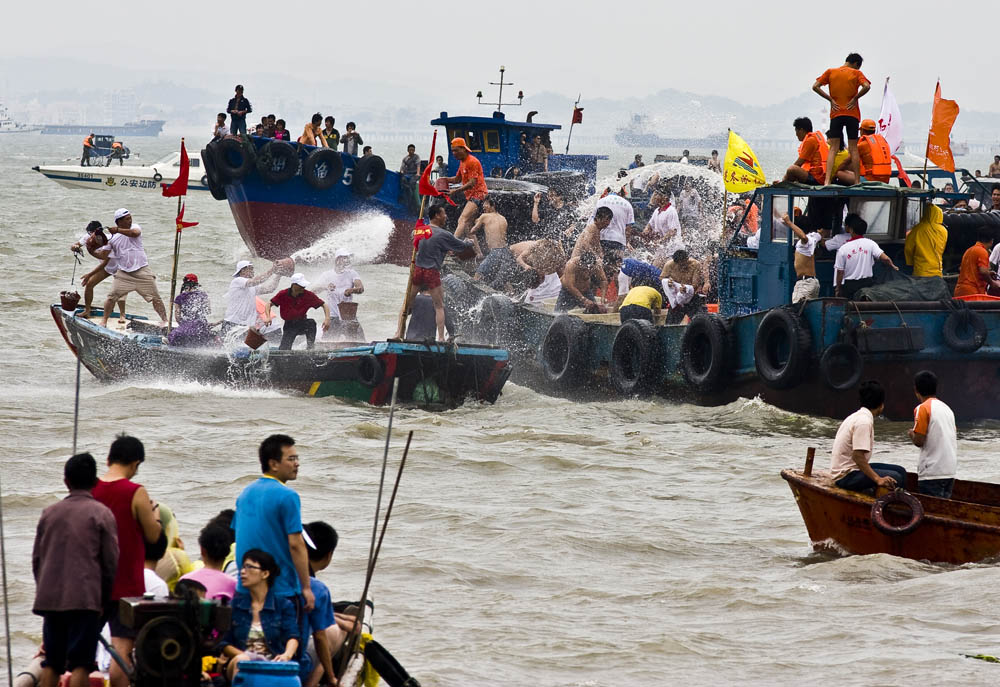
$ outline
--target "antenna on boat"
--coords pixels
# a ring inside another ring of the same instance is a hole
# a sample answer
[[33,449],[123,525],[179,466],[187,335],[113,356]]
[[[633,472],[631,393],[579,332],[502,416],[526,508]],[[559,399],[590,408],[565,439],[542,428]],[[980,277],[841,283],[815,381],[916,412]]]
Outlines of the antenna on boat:
[[522,91],[518,91],[518,103],[503,103],[502,98],[503,86],[513,86],[513,82],[504,82],[505,65],[501,65],[499,70],[500,72],[500,82],[489,82],[489,85],[495,85],[499,86],[499,95],[496,103],[482,103],[483,91],[477,91],[477,100],[478,104],[483,105],[495,106],[497,111],[501,111],[502,106],[521,106],[524,95]]
[[9,684],[13,685],[12,659],[9,618],[9,606],[7,576],[5,549],[5,541],[3,525],[2,485],[0,485],[0,569],[2,569],[2,575],[6,648],[7,669]]

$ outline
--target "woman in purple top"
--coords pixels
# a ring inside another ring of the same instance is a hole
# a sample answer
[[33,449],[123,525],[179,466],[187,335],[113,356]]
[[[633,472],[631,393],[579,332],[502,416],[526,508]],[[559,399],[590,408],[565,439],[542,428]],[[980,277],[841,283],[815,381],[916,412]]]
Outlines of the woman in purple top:
[[170,332],[168,340],[170,346],[185,346],[189,347],[209,345],[214,339],[209,327],[208,318],[211,312],[211,304],[208,296],[200,287],[197,275],[188,273],[184,278],[180,294],[173,300],[177,307],[176,316],[179,325]]

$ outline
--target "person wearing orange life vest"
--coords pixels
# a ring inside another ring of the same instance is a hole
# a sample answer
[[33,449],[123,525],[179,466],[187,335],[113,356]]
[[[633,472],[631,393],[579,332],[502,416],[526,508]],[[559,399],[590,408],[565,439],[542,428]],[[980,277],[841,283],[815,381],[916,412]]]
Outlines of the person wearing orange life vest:
[[861,122],[860,130],[861,134],[858,144],[861,166],[861,173],[867,180],[888,183],[891,177],[892,165],[892,154],[888,143],[882,135],[876,133],[876,126],[874,120],[866,119]]
[[94,145],[94,138],[95,134],[92,132],[83,140],[83,150],[80,164],[83,166],[90,166],[90,158]]
[[811,185],[823,185],[825,177],[829,148],[825,139],[821,133],[813,130],[812,121],[807,117],[801,117],[794,120],[793,125],[797,139],[801,142],[798,151],[798,158],[787,170],[783,181],[790,182],[796,182]]
[[108,163],[110,165],[111,160],[117,159],[122,167],[125,156],[125,152],[123,144],[120,141],[114,140],[111,145],[111,151]]

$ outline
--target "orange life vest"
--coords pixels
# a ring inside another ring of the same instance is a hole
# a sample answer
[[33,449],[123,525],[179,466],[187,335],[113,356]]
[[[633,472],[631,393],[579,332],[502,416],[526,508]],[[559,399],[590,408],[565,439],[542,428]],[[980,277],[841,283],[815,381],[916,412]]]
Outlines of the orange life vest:
[[861,140],[866,141],[870,147],[872,163],[870,170],[866,166],[863,157],[861,161],[861,173],[866,179],[884,182],[888,182],[891,177],[892,167],[890,147],[884,137],[878,134],[861,135]]
[[[826,168],[829,154],[829,146],[823,134],[818,131],[814,131],[807,134],[800,145],[799,150],[799,157],[802,157],[801,152],[804,145],[810,138],[815,138],[817,142],[821,158],[822,174],[825,177]],[[812,167],[812,162],[806,161],[803,165],[803,169],[810,171]]]
[[83,145],[87,147],[92,147],[93,145],[93,137],[91,136],[86,136],[83,142]]
[[111,148],[114,149],[122,149],[123,147],[122,143],[117,141],[116,141],[112,143]]

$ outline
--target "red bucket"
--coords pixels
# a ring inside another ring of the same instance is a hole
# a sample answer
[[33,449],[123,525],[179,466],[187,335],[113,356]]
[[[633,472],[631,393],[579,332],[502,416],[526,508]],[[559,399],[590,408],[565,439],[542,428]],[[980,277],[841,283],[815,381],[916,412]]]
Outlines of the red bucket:
[[244,342],[247,346],[254,350],[256,350],[266,342],[266,338],[257,330],[251,327],[247,332]]
[[357,319],[356,316],[358,307],[358,303],[354,302],[341,302],[339,305],[339,310],[340,318],[345,321],[352,321]]
[[75,291],[61,291],[60,296],[61,308],[66,311],[71,312],[75,312],[80,300],[80,294]]

